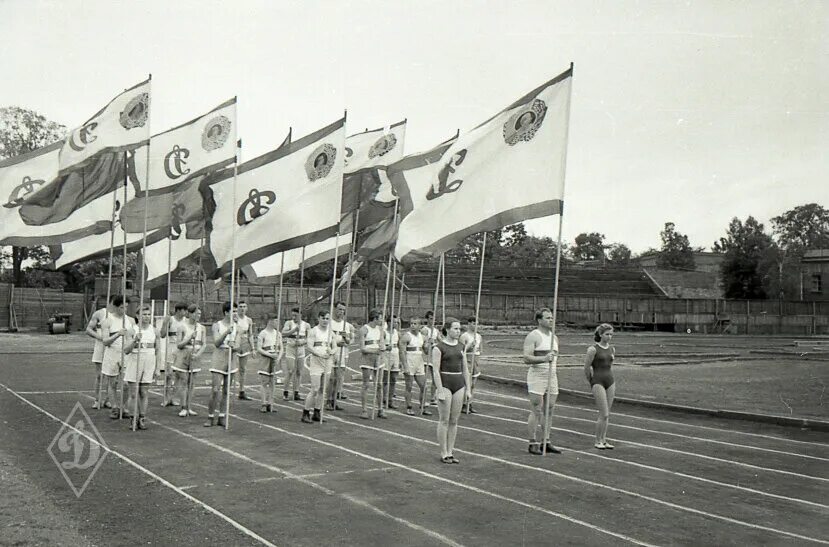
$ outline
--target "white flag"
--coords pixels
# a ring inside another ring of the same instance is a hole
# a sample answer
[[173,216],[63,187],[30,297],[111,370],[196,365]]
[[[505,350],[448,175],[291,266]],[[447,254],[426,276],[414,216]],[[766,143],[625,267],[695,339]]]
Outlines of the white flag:
[[435,164],[409,170],[405,159],[389,167],[387,171],[401,199],[400,214],[401,218],[394,257],[405,263],[434,256],[450,249],[467,236],[529,219],[561,213],[563,206],[564,180],[572,78],[572,68],[523,97],[487,121],[457,139]]
[[[98,258],[108,257],[112,238],[112,231],[85,237],[62,245],[60,252],[57,256],[53,254],[53,259],[55,263],[55,268],[59,268],[73,264],[77,262]],[[114,251],[115,262],[122,262],[124,233],[118,225],[115,230]],[[141,248],[143,234],[137,234],[129,233],[127,237],[128,252]],[[148,244],[152,241],[148,235]]]
[[213,209],[209,242],[210,251],[216,266],[223,274],[231,270],[231,261],[235,256],[237,269],[273,254],[323,240],[336,233],[339,227],[344,155],[344,118],[325,128],[239,166],[235,187],[232,172],[220,177],[208,187],[213,194],[212,203],[206,203],[207,209]]
[[79,167],[101,151],[116,151],[136,148],[149,140],[150,83],[149,79],[117,95],[111,102],[79,127],[71,131],[67,136],[60,154],[60,171]]
[[406,119],[389,127],[387,132],[385,128],[370,130],[347,137],[345,147],[345,174],[352,174],[362,169],[383,165],[388,165],[401,158],[403,153],[406,125]]
[[146,271],[146,283],[151,285],[160,282],[165,282],[169,266],[170,271],[175,271],[182,260],[192,257],[197,254],[201,248],[202,239],[191,239],[181,236],[174,239],[166,238],[146,246],[143,254]]

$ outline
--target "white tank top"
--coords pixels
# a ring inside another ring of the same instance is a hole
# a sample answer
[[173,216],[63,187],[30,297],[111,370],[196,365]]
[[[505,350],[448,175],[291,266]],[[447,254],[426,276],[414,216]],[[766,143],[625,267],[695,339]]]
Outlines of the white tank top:
[[[140,328],[141,334],[141,338],[140,345],[141,349],[149,349],[155,347],[156,337],[155,328],[151,325]],[[139,344],[137,342],[135,345],[134,352],[139,348]]]
[[424,342],[423,337],[421,333],[414,334],[410,332],[410,338],[407,343],[406,350],[407,352],[416,353],[421,353],[423,349]]
[[379,343],[381,336],[381,330],[379,326],[373,327],[366,325],[366,333],[363,340],[363,346],[371,348],[379,348]]

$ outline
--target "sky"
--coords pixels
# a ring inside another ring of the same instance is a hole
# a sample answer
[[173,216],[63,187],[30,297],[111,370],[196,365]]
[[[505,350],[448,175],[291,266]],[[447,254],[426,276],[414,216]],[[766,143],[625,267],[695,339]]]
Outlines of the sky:
[[[296,139],[340,118],[347,108],[348,134],[408,119],[405,152],[416,153],[477,125],[538,85],[574,65],[562,240],[570,244],[579,232],[598,232],[639,252],[660,246],[659,232],[669,220],[697,246],[708,248],[724,234],[731,218],[752,215],[771,229],[770,219],[797,205],[813,202],[829,205],[829,1],[660,1],[374,0],[230,1],[0,0],[0,105],[30,108],[70,128],[82,123],[124,89],[152,76],[154,134],[200,115],[229,98],[237,95],[244,161],[278,147],[291,126]],[[557,237],[558,220],[552,217],[526,222],[529,233]]]

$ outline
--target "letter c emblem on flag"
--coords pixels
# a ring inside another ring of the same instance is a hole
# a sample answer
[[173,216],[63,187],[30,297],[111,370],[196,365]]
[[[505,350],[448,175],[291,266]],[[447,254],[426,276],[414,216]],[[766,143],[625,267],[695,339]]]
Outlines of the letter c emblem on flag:
[[97,136],[91,134],[97,128],[98,124],[97,122],[91,122],[81,127],[70,135],[69,144],[72,149],[79,152],[84,150],[87,145],[97,140]]
[[445,194],[454,192],[460,189],[464,180],[458,179],[448,183],[449,176],[455,172],[455,167],[460,166],[463,162],[467,154],[467,149],[462,149],[454,154],[450,160],[440,171],[438,175],[438,186],[436,191],[434,186],[430,187],[425,198],[431,201]]
[[28,176],[25,175],[20,185],[16,186],[12,191],[9,197],[9,201],[3,205],[6,208],[13,208],[18,206],[24,201],[25,197],[33,193],[39,189],[39,187],[45,184],[45,180],[33,180]]
[[178,145],[174,145],[171,151],[164,157],[164,169],[167,177],[174,180],[191,172],[189,168],[185,169],[187,163],[186,160],[190,155],[190,151],[186,148],[182,148]]
[[[251,222],[255,219],[265,214],[270,210],[270,206],[276,201],[276,196],[274,192],[270,191],[265,191],[261,192],[255,188],[250,190],[248,197],[241,205],[237,213],[237,224],[243,226]],[[265,204],[261,204],[264,198]]]

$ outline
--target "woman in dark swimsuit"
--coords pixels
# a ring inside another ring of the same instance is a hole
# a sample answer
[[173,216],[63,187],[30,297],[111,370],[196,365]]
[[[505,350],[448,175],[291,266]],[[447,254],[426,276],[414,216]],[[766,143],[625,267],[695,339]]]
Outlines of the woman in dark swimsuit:
[[461,325],[460,320],[448,317],[442,329],[443,337],[432,349],[432,362],[434,366],[434,378],[436,389],[439,418],[437,429],[437,434],[441,452],[441,462],[446,463],[459,463],[458,459],[452,455],[457,433],[458,421],[464,402],[469,402],[471,394],[467,386],[472,385],[467,366],[465,353],[458,340],[461,333]]
[[610,344],[613,333],[613,327],[605,323],[598,326],[594,332],[594,339],[596,343],[588,348],[584,368],[587,379],[590,384],[599,413],[596,429],[596,436],[595,449],[614,449],[613,445],[606,441],[606,436],[610,412],[615,394],[615,386],[611,366],[615,356],[615,350]]

